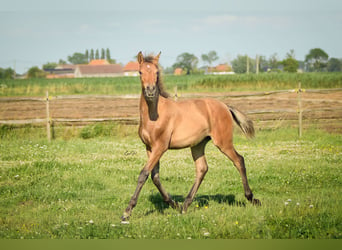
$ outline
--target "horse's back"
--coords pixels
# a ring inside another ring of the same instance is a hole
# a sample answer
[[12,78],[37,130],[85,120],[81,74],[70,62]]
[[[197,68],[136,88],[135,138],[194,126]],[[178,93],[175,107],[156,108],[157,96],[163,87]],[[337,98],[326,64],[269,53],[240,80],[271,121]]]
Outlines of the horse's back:
[[231,124],[231,117],[226,105],[214,99],[191,99],[177,102],[173,102],[168,105],[169,109],[173,109],[172,113],[174,117],[172,117],[173,123],[173,131],[170,143],[170,148],[182,148],[196,145],[207,137],[215,135],[220,133],[219,129],[228,129]]

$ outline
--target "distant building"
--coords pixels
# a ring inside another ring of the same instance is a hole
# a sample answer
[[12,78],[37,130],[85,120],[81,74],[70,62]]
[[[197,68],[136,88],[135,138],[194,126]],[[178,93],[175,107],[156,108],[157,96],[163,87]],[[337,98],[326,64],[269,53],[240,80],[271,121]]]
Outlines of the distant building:
[[122,76],[123,74],[123,67],[119,64],[110,64],[106,65],[77,65],[77,66],[74,73],[75,77],[75,78],[92,77],[115,77]]
[[139,74],[139,64],[140,63],[136,62],[130,61],[132,62],[127,63],[123,69],[125,77],[126,76],[138,76]]
[[174,75],[182,75],[183,73],[183,69],[181,68],[176,68],[174,71]]
[[206,73],[206,74],[221,75],[232,74],[236,74],[232,71],[232,67],[230,65],[226,64],[220,64],[214,67],[208,67],[208,69]]
[[119,64],[109,64],[109,62],[105,60],[92,60],[89,64],[79,65],[59,65],[54,69],[48,69],[44,70],[47,74],[46,78],[50,79],[57,78],[72,78],[95,77],[114,77],[123,76],[123,67]]
[[44,70],[47,74],[46,73],[46,78],[50,79],[59,78],[74,78],[74,74],[76,67],[76,65],[69,65],[65,64],[67,65],[58,65],[56,68],[52,69],[44,69]]
[[95,60],[91,60],[88,65],[108,65],[110,64],[107,60],[103,59],[93,59]]

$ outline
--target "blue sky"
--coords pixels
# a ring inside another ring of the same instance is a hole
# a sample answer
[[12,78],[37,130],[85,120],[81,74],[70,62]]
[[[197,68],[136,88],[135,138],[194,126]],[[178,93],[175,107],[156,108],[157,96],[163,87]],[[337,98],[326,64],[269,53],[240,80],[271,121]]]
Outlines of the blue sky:
[[277,52],[279,59],[283,59],[288,51],[294,49],[297,60],[303,60],[310,49],[318,47],[323,49],[332,57],[342,58],[342,1],[338,0],[317,1],[313,0],[244,0],[207,0],[173,1],[151,0],[127,0],[123,1],[107,0],[88,1],[82,0],[61,0],[57,1],[45,0],[0,0],[0,68],[16,67],[17,72],[22,73],[32,66],[40,66],[47,62],[56,62],[60,59],[66,60],[68,55],[78,52],[84,53],[86,49],[110,48],[112,58],[124,64],[131,60],[139,51],[156,53],[162,50],[161,63],[164,67],[172,66],[178,55],[184,52],[194,53],[197,57],[214,49],[220,57],[217,63],[230,61],[240,54],[248,54],[251,58],[258,54],[268,57]]

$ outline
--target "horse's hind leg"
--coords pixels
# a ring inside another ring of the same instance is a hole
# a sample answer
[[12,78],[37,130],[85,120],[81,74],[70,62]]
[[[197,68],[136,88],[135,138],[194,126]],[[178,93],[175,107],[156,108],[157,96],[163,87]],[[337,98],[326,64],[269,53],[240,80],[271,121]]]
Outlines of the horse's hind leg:
[[239,172],[242,179],[245,195],[248,201],[252,202],[252,204],[259,205],[261,204],[259,200],[258,199],[254,199],[253,194],[249,186],[247,178],[246,169],[244,159],[242,156],[237,153],[232,144],[230,145],[226,145],[226,148],[222,145],[216,145],[233,163]]
[[178,203],[173,200],[172,199],[171,197],[166,191],[161,184],[159,176],[159,160],[157,164],[153,169],[151,175],[153,182],[158,189],[164,200],[167,203],[173,208],[175,209],[178,208]]
[[206,139],[199,144],[191,148],[192,157],[195,162],[196,168],[196,177],[195,182],[190,191],[184,202],[182,210],[183,214],[184,213],[188,210],[187,209],[192,202],[195,195],[198,190],[199,187],[204,178],[204,177],[208,170],[208,166],[205,158],[204,151],[206,144],[209,141]]

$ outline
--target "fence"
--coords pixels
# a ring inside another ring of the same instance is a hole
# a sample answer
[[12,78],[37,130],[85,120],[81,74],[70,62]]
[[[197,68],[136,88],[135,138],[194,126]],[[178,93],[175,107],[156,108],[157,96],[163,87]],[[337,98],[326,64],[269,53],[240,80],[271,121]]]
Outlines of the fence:
[[[86,100],[95,98],[105,100],[105,99],[126,98],[138,98],[138,96],[120,96],[98,95],[74,96],[60,96],[50,97],[47,91],[44,98],[27,97],[19,98],[11,97],[0,98],[0,102],[18,102],[23,101],[44,102],[46,107],[46,117],[44,118],[31,119],[15,120],[0,120],[0,124],[23,124],[46,123],[47,139],[51,141],[51,125],[55,122],[69,123],[80,122],[94,122],[115,121],[138,122],[138,116],[132,117],[120,117],[76,118],[51,118],[50,103],[52,100],[75,99],[84,99]],[[301,88],[301,84],[299,82],[298,89],[261,92],[248,93],[244,94],[242,93],[216,96],[216,98],[237,98],[265,96],[270,96],[275,94],[290,93],[296,93],[297,99],[297,110],[291,109],[276,109],[274,106],[272,109],[264,110],[248,109],[247,114],[255,114],[282,113],[298,113],[298,136],[302,137],[302,130],[303,112],[322,111],[324,112],[330,110],[334,110],[331,108],[309,109],[303,110],[302,101],[302,93],[325,93],[342,91],[342,88],[334,89],[315,89],[307,90]],[[177,90],[175,90],[175,98],[177,98]],[[341,106],[339,110],[342,110]],[[197,95],[192,95],[193,97]]]

